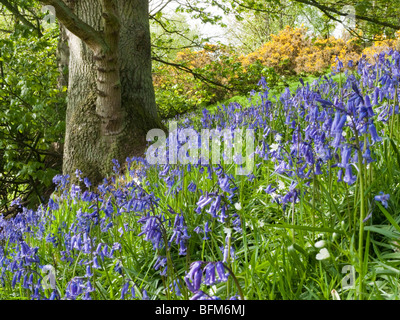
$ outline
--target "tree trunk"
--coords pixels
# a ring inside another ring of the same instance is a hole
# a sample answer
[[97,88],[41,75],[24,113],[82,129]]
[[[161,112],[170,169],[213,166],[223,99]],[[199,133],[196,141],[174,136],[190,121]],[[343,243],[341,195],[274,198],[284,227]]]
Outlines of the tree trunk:
[[75,15],[85,23],[103,34],[107,46],[94,46],[67,30],[70,52],[67,114],[63,166],[63,172],[70,175],[73,182],[75,178],[75,169],[83,171],[83,177],[88,177],[94,185],[99,183],[104,177],[112,172],[112,159],[117,159],[122,165],[127,157],[143,156],[146,144],[145,135],[150,129],[163,127],[157,115],[151,69],[151,50],[147,0],[120,0],[116,1],[104,0],[81,0],[69,5]]
[[60,34],[58,43],[57,48],[57,60],[59,73],[58,82],[58,87],[61,91],[63,87],[68,87],[68,76],[69,54],[69,49],[68,42],[67,31],[63,25],[59,23],[59,30]]

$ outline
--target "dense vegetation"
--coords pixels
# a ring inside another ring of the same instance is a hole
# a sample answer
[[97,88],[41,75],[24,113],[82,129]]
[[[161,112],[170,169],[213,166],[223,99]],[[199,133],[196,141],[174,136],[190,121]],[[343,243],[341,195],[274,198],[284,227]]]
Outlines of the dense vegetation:
[[370,63],[374,61],[374,55],[390,48],[395,49],[400,49],[400,42],[399,37],[392,39],[376,36],[376,40],[372,45],[365,47],[360,39],[353,37],[346,40],[332,36],[325,38],[311,33],[304,27],[298,28],[287,26],[276,35],[272,34],[271,39],[255,50],[246,54],[241,53],[236,48],[221,44],[217,45],[206,44],[201,50],[186,49],[177,53],[174,61],[169,64],[155,64],[153,77],[156,88],[156,95],[160,113],[164,117],[169,117],[220,102],[238,95],[245,95],[253,89],[254,85],[261,77],[265,78],[271,88],[282,90],[292,82],[298,82],[299,77],[313,76],[317,77],[329,72],[335,68],[338,57],[348,69],[348,60],[357,61],[364,54]]
[[[68,124],[68,96],[80,83],[79,78],[68,89],[70,56],[64,27],[55,23],[44,23],[47,12],[41,5],[52,3],[58,6],[58,19],[70,24],[71,12],[59,6],[62,2],[74,11],[74,1],[0,0],[0,299],[14,300],[103,299],[123,300],[310,299],[399,299],[400,268],[400,123],[399,114],[400,38],[397,1],[366,1],[250,0],[211,0],[176,2],[174,13],[167,13],[168,1],[150,1],[151,53],[145,62],[153,61],[153,81],[158,112],[169,132],[165,147],[171,148],[178,138],[180,162],[173,161],[173,154],[163,155],[163,148],[149,148],[144,157],[128,157],[123,164],[113,159],[114,172],[98,185],[89,180],[78,168],[73,176],[62,175],[63,150]],[[196,30],[190,19],[197,19],[206,24],[225,26],[229,44],[220,43]],[[115,13],[111,5],[128,1],[82,1],[78,4],[97,4],[109,13]],[[218,149],[221,161],[208,163],[198,153],[203,148],[214,154]],[[349,28],[342,19],[349,8],[357,14],[356,25]],[[86,43],[71,53],[74,58],[88,54]],[[332,36],[338,21],[347,27],[340,37]],[[229,15],[235,19],[227,27],[222,15]],[[106,12],[97,22],[109,23]],[[150,156],[158,156],[159,163],[153,163]],[[219,10],[205,10],[208,5]],[[148,146],[155,147],[150,138]]]
[[7,36],[0,36],[0,119],[0,208],[7,211],[11,200],[20,197],[26,205],[30,203],[37,204],[49,197],[53,176],[61,171],[62,155],[60,151],[65,129],[65,87],[58,87],[57,82],[59,75],[56,60],[57,36],[58,32],[52,28],[40,38],[32,37],[26,29],[22,28]]
[[[254,171],[248,175],[237,175],[238,166],[224,159],[217,165],[203,165],[198,162],[186,165],[151,165],[141,158],[127,159],[127,166],[114,162],[115,176],[108,178],[96,188],[82,176],[82,187],[68,184],[69,177],[57,175],[53,181],[58,187],[48,204],[35,210],[21,209],[22,213],[11,219],[0,218],[0,231],[1,298],[14,299],[333,299],[399,299],[399,228],[400,120],[398,114],[400,63],[400,52],[389,50],[378,55],[372,64],[366,58],[348,62],[352,69],[342,72],[345,66],[338,60],[334,78],[328,74],[310,83],[301,81],[294,91],[287,89],[273,98],[265,78],[261,80],[257,91],[246,105],[235,103],[220,106],[215,112],[204,111],[178,117],[178,132],[188,128],[199,130],[206,128],[229,129],[233,135],[239,133],[234,129],[252,129],[255,133]],[[55,287],[45,286],[41,270],[44,265],[50,265],[56,270]],[[342,280],[353,267],[355,272],[353,279],[348,273],[349,285]]]

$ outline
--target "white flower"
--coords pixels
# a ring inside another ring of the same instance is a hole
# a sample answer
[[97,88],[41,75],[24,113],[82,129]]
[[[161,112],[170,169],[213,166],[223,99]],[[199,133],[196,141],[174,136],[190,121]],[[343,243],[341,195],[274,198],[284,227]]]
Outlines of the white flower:
[[275,141],[280,142],[282,139],[282,135],[278,134],[276,134],[275,139]]
[[327,249],[325,248],[323,248],[323,250],[322,248],[316,256],[317,261],[318,260],[322,260],[326,259],[330,257],[330,255]]
[[331,293],[333,300],[341,300],[339,295],[337,291],[334,289],[332,289]]
[[242,208],[240,203],[235,203],[234,205],[236,209],[237,210],[241,210]]
[[326,242],[323,240],[316,242],[314,246],[317,248],[323,248],[325,246]]
[[271,145],[270,144],[270,149],[271,151],[275,151],[279,148],[279,144],[275,143]]
[[285,185],[283,181],[279,180],[278,183],[278,189],[280,190],[285,189]]

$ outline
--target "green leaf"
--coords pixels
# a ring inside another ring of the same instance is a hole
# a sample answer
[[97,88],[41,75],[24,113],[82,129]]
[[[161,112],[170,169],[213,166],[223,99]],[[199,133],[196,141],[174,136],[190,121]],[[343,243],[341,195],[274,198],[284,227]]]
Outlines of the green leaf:
[[393,226],[396,230],[400,232],[400,226],[398,224],[385,208],[383,207],[381,203],[377,202],[376,203],[382,212],[388,220]]

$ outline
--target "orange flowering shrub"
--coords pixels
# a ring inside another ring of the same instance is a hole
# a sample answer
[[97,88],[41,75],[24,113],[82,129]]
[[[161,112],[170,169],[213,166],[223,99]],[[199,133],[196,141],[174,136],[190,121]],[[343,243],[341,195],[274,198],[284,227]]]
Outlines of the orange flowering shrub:
[[400,50],[400,30],[396,32],[396,39],[385,39],[381,36],[377,36],[377,41],[371,46],[364,49],[362,53],[364,55],[368,62],[373,63],[375,62],[377,55],[378,55],[382,52],[389,50],[390,48]]
[[162,117],[168,117],[188,111],[197,106],[203,106],[227,99],[238,94],[247,94],[255,87],[262,76],[266,77],[269,83],[272,85],[277,82],[278,76],[274,73],[273,69],[265,67],[259,62],[253,64],[245,67],[236,53],[228,47],[223,45],[212,45],[208,44],[202,50],[196,51],[186,49],[178,53],[176,58],[173,63],[180,66],[180,69],[170,65],[161,65],[153,69],[153,81],[156,91],[156,100]]
[[[355,62],[359,60],[361,57],[361,51],[358,45],[357,44],[357,40],[354,38],[352,38],[346,41],[346,45],[342,47],[338,54],[335,54],[337,55],[331,57],[331,66],[332,70],[336,70],[337,66],[337,59],[338,59],[342,62],[345,69],[349,69],[349,62],[351,61]],[[355,68],[355,64],[354,64],[352,68]]]
[[[341,50],[338,56],[339,60],[343,63],[345,69],[349,69],[348,63],[351,59],[354,62],[359,60],[363,55],[369,63],[375,63],[377,58],[380,53],[392,49],[400,50],[400,30],[396,32],[396,39],[385,39],[381,36],[377,36],[377,41],[374,42],[372,46],[367,47],[360,52],[358,50],[350,49],[345,48]],[[336,58],[332,57],[332,69],[335,70],[336,66]],[[351,39],[348,41],[355,41],[355,39]]]
[[242,62],[245,66],[253,63],[257,60],[267,67],[273,67],[278,74],[293,74],[296,67],[296,59],[301,51],[310,46],[311,40],[306,35],[306,28],[292,28],[288,26],[286,28],[280,31],[278,35],[271,35],[272,39],[266,43],[260,48],[254,52],[242,58]]
[[256,51],[242,58],[243,65],[250,64],[257,60],[261,61],[263,65],[274,68],[279,74],[286,75],[292,75],[304,73],[317,75],[326,72],[334,61],[337,56],[342,56],[346,59],[355,59],[360,51],[354,39],[347,41],[333,37],[327,39],[317,38],[313,38],[307,35],[307,29],[302,27],[300,28],[292,28],[288,26],[277,35],[271,35],[272,39]]
[[190,49],[186,49],[178,53],[173,63],[180,66],[163,65],[154,68],[153,75],[157,101],[161,115],[167,117],[188,111],[198,106],[203,106],[227,99],[234,95],[247,93],[254,88],[263,75],[270,87],[277,84],[280,76],[293,76],[303,74],[321,75],[331,68],[335,72],[338,59],[342,62],[345,68],[349,68],[349,61],[357,62],[363,54],[372,62],[377,54],[389,48],[396,48],[400,51],[400,30],[395,40],[381,39],[362,51],[356,38],[345,40],[332,37],[325,39],[308,35],[306,27],[292,28],[288,26],[276,35],[271,35],[271,39],[257,50],[245,56],[240,55],[228,46],[207,44],[202,50],[194,51]]

